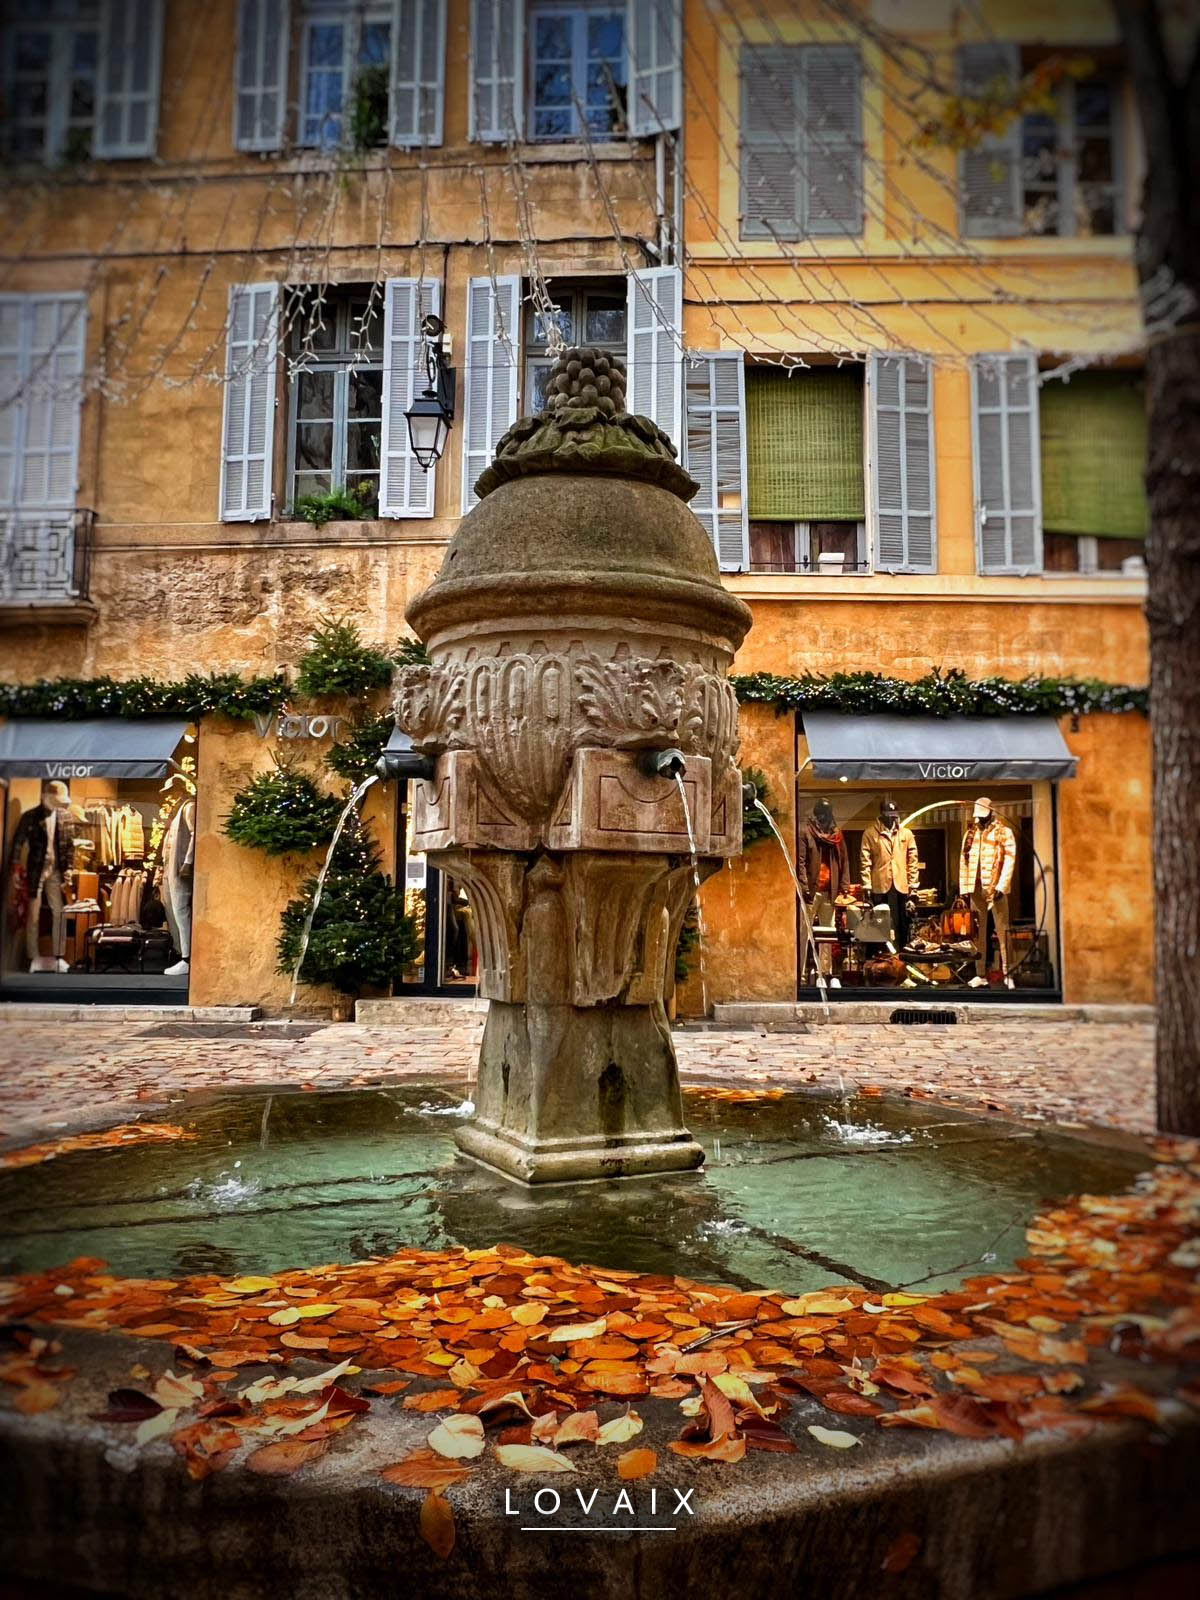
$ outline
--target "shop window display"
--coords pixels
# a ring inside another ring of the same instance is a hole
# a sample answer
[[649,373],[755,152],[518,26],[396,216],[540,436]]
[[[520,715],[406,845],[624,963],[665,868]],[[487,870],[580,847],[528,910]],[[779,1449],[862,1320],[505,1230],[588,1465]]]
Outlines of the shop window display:
[[187,979],[191,950],[192,894],[196,824],[194,758],[184,753],[164,780],[74,776],[69,779],[12,778],[7,785],[3,975],[11,982],[28,975],[49,992],[61,981],[87,975],[128,986],[145,977]]
[[[801,794],[797,867],[811,939],[802,940],[800,987],[930,990],[1003,991],[1055,989],[1053,912],[1045,863],[1035,846],[1035,796],[1031,786],[1006,786],[1003,792],[948,797],[929,790],[889,794],[847,789],[834,796]],[[1049,794],[1037,797],[1049,817]]]

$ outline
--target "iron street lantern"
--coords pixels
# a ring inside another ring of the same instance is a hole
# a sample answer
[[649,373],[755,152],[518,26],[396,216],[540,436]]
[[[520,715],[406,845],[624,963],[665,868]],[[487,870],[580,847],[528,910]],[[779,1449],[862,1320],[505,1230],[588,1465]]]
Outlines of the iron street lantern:
[[443,345],[444,325],[440,318],[431,314],[422,319],[427,384],[405,413],[412,452],[422,469],[427,472],[440,458],[444,450],[453,416],[455,393],[455,371],[446,364]]

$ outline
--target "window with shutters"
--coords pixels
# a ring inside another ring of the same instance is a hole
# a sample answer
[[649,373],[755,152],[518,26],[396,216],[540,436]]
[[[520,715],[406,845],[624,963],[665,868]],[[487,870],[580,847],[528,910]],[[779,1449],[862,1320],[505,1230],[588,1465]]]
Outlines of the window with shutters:
[[13,160],[72,164],[94,157],[106,159],[146,158],[155,154],[159,101],[164,0],[19,0],[6,7],[0,45],[3,60],[4,112],[1,122],[4,153]]
[[383,374],[384,302],[382,285],[330,288],[325,286],[294,291],[284,317],[290,331],[288,340],[289,418],[288,502],[293,512],[302,500],[344,489],[354,494],[364,516],[378,515],[383,409]]
[[[584,345],[611,352],[624,360],[627,340],[626,290],[623,278],[565,283],[555,279],[548,288],[555,307],[555,320],[564,345]],[[526,286],[524,317],[524,363],[521,408],[524,415],[535,415],[543,409],[547,397],[546,382],[555,358],[549,353],[549,318],[533,309]]]
[[709,534],[722,571],[745,571],[750,565],[747,522],[744,359],[741,351],[689,352],[684,364],[684,380],[686,413],[685,466],[700,487],[690,507]]
[[5,96],[4,151],[13,160],[50,163],[86,160],[92,155],[97,110],[101,19],[101,0],[28,0],[9,9],[3,36]]
[[1138,575],[1144,572],[1144,544],[1150,518],[1143,475],[1148,442],[1143,375],[1134,371],[1088,370],[1074,374],[1069,381],[1048,378],[1040,387],[1039,414],[1044,571],[1059,573]]
[[878,570],[924,572],[935,570],[935,465],[933,423],[932,369],[929,361],[920,357],[881,356],[873,358],[869,366],[868,403],[872,426],[871,460],[873,492],[872,520],[875,565]]
[[864,368],[847,362],[840,367],[813,367],[786,372],[776,366],[750,367],[745,376],[746,442],[750,565],[756,571],[843,573],[866,570],[865,525]]
[[354,9],[318,0],[304,0],[301,34],[300,93],[298,144],[309,147],[366,149],[385,144],[388,139],[392,9],[386,5]]
[[81,295],[0,295],[0,604],[68,599],[80,593],[84,577],[77,557],[87,554],[80,514],[75,512],[86,322],[85,302]]
[[282,146],[286,113],[290,15],[288,0],[239,0],[237,50],[235,76],[235,144],[244,151],[274,151]]
[[[1116,69],[1062,84],[1046,107],[1015,116],[962,154],[960,161],[960,190],[963,232],[967,237],[1010,236],[1096,237],[1117,235],[1128,230],[1123,203],[1123,163],[1119,79]],[[1021,78],[1037,66],[1046,53],[1003,41],[961,47],[959,54],[959,78],[964,95],[1001,105],[1013,94]]]
[[984,355],[972,358],[972,389],[974,440],[974,474],[979,572],[1033,574],[1042,569],[1042,538],[1037,369],[1033,355]]
[[532,140],[557,141],[581,138],[584,129],[592,139],[609,139],[627,132],[627,60],[624,5],[605,0],[575,0],[568,5],[549,0],[531,0],[528,10],[529,87],[528,132]]
[[811,236],[860,235],[863,227],[861,64],[858,49],[837,45],[773,46],[744,45],[740,58],[740,237],[797,240]]

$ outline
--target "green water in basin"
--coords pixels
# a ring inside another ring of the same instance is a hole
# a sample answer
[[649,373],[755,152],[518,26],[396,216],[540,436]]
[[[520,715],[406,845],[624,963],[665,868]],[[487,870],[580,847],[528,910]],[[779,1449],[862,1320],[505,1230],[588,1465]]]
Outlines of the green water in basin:
[[790,1094],[778,1099],[736,1103],[685,1092],[687,1122],[707,1154],[699,1173],[528,1191],[458,1156],[451,1134],[465,1113],[450,1093],[409,1087],[330,1093],[236,1094],[195,1099],[175,1108],[171,1119],[196,1136],[193,1140],[72,1153],[41,1165],[0,1172],[0,1263],[5,1271],[37,1270],[83,1255],[104,1258],[121,1275],[156,1277],[275,1270],[389,1254],[400,1248],[482,1247],[502,1241],[583,1263],[797,1292],[833,1283],[951,1287],[975,1271],[1004,1269],[1025,1253],[1024,1226],[1046,1202],[1082,1191],[1106,1193],[1126,1188],[1151,1162],[1136,1142],[1106,1143],[898,1100]]

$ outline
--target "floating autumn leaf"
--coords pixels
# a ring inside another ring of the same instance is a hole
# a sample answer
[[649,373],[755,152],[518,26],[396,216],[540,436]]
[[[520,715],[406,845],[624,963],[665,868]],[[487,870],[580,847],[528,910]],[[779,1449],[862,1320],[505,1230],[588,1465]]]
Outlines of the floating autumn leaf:
[[855,1435],[842,1431],[828,1429],[818,1424],[810,1424],[807,1429],[808,1433],[821,1444],[831,1448],[842,1449],[848,1449],[861,1444],[861,1440]]
[[328,1448],[328,1438],[307,1441],[291,1438],[286,1438],[260,1447],[247,1458],[245,1464],[249,1471],[265,1475],[290,1475],[323,1455]]
[[447,1559],[453,1548],[455,1540],[455,1526],[453,1510],[440,1491],[431,1489],[422,1504],[419,1519],[419,1530],[423,1539],[442,1560]]
[[572,1472],[576,1470],[570,1459],[545,1446],[513,1444],[509,1445],[496,1444],[495,1455],[501,1465],[518,1472],[534,1474],[546,1473],[550,1474]]
[[618,1477],[626,1481],[633,1481],[647,1476],[657,1470],[658,1460],[655,1450],[647,1448],[640,1448],[625,1452],[617,1458]]
[[243,1276],[219,1286],[223,1292],[238,1295],[252,1295],[275,1289],[279,1286],[276,1279],[268,1277],[256,1276]]
[[432,1489],[444,1489],[466,1481],[470,1476],[470,1469],[439,1455],[427,1447],[419,1447],[397,1462],[381,1469],[380,1475],[386,1481],[400,1486]]
[[644,1423],[641,1417],[630,1409],[622,1415],[612,1419],[600,1426],[596,1439],[597,1445],[606,1445],[626,1442],[642,1431]]
[[854,1310],[854,1302],[843,1296],[833,1295],[826,1292],[816,1291],[782,1302],[779,1309],[789,1316],[798,1316],[835,1315]]
[[483,1453],[485,1442],[483,1423],[478,1416],[456,1413],[445,1418],[428,1436],[427,1442],[430,1448],[441,1456],[452,1459],[474,1459]]

